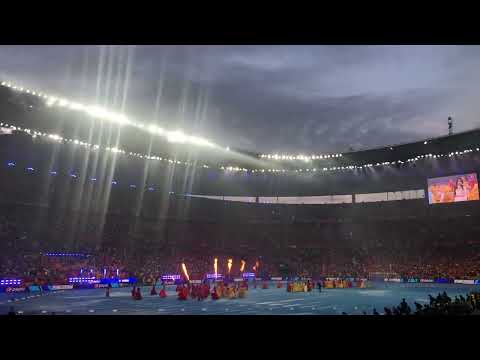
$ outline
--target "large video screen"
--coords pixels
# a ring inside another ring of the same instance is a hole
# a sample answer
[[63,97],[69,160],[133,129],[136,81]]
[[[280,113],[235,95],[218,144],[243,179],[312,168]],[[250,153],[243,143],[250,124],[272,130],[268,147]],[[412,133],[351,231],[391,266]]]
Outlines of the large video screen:
[[479,200],[479,194],[477,177],[477,173],[472,173],[468,174],[458,175],[428,179],[428,194],[429,204],[449,203]]

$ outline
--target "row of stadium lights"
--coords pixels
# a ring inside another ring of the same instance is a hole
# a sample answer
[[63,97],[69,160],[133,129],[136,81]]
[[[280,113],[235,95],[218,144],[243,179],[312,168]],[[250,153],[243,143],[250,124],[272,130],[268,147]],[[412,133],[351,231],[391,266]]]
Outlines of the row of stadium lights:
[[[310,168],[290,170],[282,169],[251,169],[229,166],[228,167],[220,166],[218,169],[228,172],[263,173],[290,173],[327,171],[351,170],[368,168],[376,166],[402,165],[406,163],[410,163],[425,159],[457,156],[467,154],[473,152],[473,149],[466,149],[462,151],[451,152],[447,154],[432,154],[420,155],[406,160],[405,162],[401,160],[390,162],[372,163],[361,165],[339,166],[318,168]],[[64,138],[56,134],[50,134],[14,126],[4,123],[0,123],[0,127],[4,127],[13,130],[22,132],[31,136],[34,138],[38,136],[57,142],[82,146],[88,149],[101,150],[117,154],[117,153],[137,158],[149,160],[163,161],[172,164],[178,164],[188,166],[193,166],[193,164],[172,159],[126,151],[115,147],[106,147],[96,144],[95,145],[75,139]],[[206,164],[199,166],[202,168],[210,168]],[[336,157],[342,157],[341,154],[336,154]],[[480,148],[476,148],[477,153]]]
[[[176,143],[188,143],[203,146],[215,147],[214,144],[204,139],[198,137],[186,135],[181,131],[168,131],[154,125],[147,125],[129,120],[125,115],[112,112],[97,106],[89,106],[52,96],[14,85],[8,82],[2,82],[1,85],[12,89],[45,99],[48,106],[56,105],[60,107],[65,107],[72,110],[83,111],[93,117],[113,122],[119,125],[130,125],[146,131],[152,134],[166,137],[169,142]],[[260,158],[272,160],[298,160],[307,162],[314,160],[336,158],[344,156],[341,154],[313,155],[309,156],[305,155],[293,155],[261,154]],[[100,148],[100,145],[94,145],[77,140],[69,139],[65,139],[58,135],[52,134],[48,134],[34,131],[32,136],[48,136],[51,140],[70,142],[74,144],[92,148],[95,150]],[[244,168],[234,167],[220,167],[221,170],[230,171],[284,173],[289,170],[271,169],[249,170]],[[168,161],[170,163],[192,165],[171,159],[165,159],[161,157],[129,152],[128,155],[150,160]],[[324,171],[354,169],[369,167],[373,166],[373,163],[361,166],[335,167],[321,169]],[[438,158],[446,155],[435,155],[429,154],[415,157],[406,161],[411,162],[427,157]],[[105,147],[106,151],[125,154],[127,151],[112,147]],[[317,168],[311,169],[301,169],[295,170],[295,172],[310,171],[317,172]],[[383,165],[388,165],[397,163],[403,164],[402,160],[397,162],[376,164],[376,166]],[[448,154],[449,157],[461,154],[471,150],[466,150],[463,152],[457,152]],[[30,129],[24,129],[24,131],[30,134]],[[231,150],[227,146],[226,151]],[[209,166],[203,165],[204,169]],[[18,126],[17,130],[22,130]],[[426,140],[424,144],[429,143]]]
[[[339,153],[337,154],[315,155],[308,156],[308,155],[289,155],[267,154],[263,154],[259,155],[259,158],[273,160],[278,160],[285,161],[283,160],[292,161],[300,161],[309,162],[313,160],[331,159],[336,158],[343,157],[343,154]],[[428,141],[424,141],[424,145],[428,144]],[[390,150],[394,150],[394,148],[389,146]]]
[[[358,166],[356,165],[345,166],[316,168],[311,168],[291,170],[279,169],[256,169],[250,170],[231,167],[220,168],[227,171],[245,171],[255,173],[268,173],[305,172],[330,171],[347,170],[362,169],[377,166],[402,165],[406,163],[410,163],[415,162],[419,160],[426,159],[434,159],[444,157],[449,157],[467,154],[476,151],[480,151],[480,148],[476,148],[475,150],[471,149],[466,149],[462,151],[457,151],[446,154],[432,154],[420,155],[413,158],[410,158],[405,161],[400,160],[396,161],[389,162],[375,163],[376,164],[371,163]],[[332,157],[342,157],[341,153],[340,154],[332,155]]]
[[[188,135],[179,130],[173,131],[169,131],[152,124],[148,125],[143,123],[132,121],[126,115],[115,113],[98,106],[93,106],[85,105],[39,92],[13,85],[8,82],[1,82],[2,86],[10,88],[17,91],[24,92],[31,95],[36,96],[45,100],[47,106],[56,106],[70,109],[76,111],[82,111],[95,118],[112,122],[120,126],[126,125],[134,127],[147,132],[153,135],[162,136],[172,143],[190,144],[209,147],[215,147],[215,144],[203,138]],[[228,146],[225,150],[229,150]]]
[[[189,163],[162,157],[143,154],[138,153],[134,152],[128,152],[122,149],[115,147],[104,147],[97,144],[93,144],[75,139],[64,138],[56,134],[51,134],[11,125],[4,123],[0,123],[0,127],[4,127],[16,131],[20,131],[33,137],[31,138],[41,137],[46,138],[50,140],[62,143],[69,143],[75,145],[81,146],[89,149],[96,150],[103,150],[107,152],[122,154],[133,157],[150,160],[155,160],[160,161],[167,162],[171,164],[179,164],[189,166],[193,165]],[[210,168],[206,165],[202,165],[203,168]]]
[[283,155],[273,154],[275,155],[267,154],[261,154],[259,157],[263,159],[276,160],[290,160],[288,161],[297,160],[308,162],[314,160],[336,158],[341,157],[344,155],[340,154],[316,155],[307,156],[305,155]]

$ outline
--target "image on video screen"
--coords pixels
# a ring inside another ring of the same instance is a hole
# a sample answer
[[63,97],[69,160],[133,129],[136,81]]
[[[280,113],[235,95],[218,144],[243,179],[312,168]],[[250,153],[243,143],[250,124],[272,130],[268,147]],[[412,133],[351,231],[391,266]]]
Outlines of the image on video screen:
[[449,203],[479,200],[478,182],[476,173],[471,173],[469,174],[455,175],[451,176],[434,178],[428,179],[428,194],[429,204]]

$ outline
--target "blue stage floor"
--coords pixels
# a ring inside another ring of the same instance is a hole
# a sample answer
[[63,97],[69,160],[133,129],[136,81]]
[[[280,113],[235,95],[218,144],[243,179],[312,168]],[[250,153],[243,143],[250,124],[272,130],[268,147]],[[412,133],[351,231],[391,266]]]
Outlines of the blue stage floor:
[[0,314],[6,314],[12,305],[17,313],[28,315],[32,314],[40,315],[54,312],[58,315],[195,315],[339,315],[343,312],[361,315],[363,310],[371,314],[374,306],[380,314],[385,306],[397,306],[403,297],[414,310],[413,302],[428,303],[428,294],[435,296],[440,292],[446,291],[453,300],[455,295],[465,295],[479,286],[444,284],[414,284],[378,283],[371,289],[322,289],[321,293],[316,290],[309,293],[287,293],[285,288],[277,289],[272,286],[268,289],[250,289],[245,299],[227,299],[198,301],[194,300],[178,301],[173,288],[168,289],[168,297],[163,299],[158,296],[150,296],[150,287],[142,287],[143,301],[133,301],[130,296],[131,288],[112,289],[110,298],[105,298],[105,289],[77,290],[70,290],[42,293],[0,294]]

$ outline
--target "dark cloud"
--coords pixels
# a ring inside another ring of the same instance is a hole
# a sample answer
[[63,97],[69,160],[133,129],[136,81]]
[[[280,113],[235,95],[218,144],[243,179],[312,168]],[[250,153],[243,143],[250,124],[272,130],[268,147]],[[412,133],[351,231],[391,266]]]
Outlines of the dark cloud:
[[130,116],[146,122],[157,122],[167,128],[178,128],[205,136],[220,144],[263,152],[324,152],[343,151],[352,146],[357,149],[405,142],[446,133],[446,117],[454,115],[456,130],[464,130],[478,126],[479,100],[478,88],[480,57],[480,47],[440,46],[135,46],[130,47],[74,46],[2,46],[0,50],[0,77],[35,88],[42,89],[86,102],[96,102],[124,111]]

